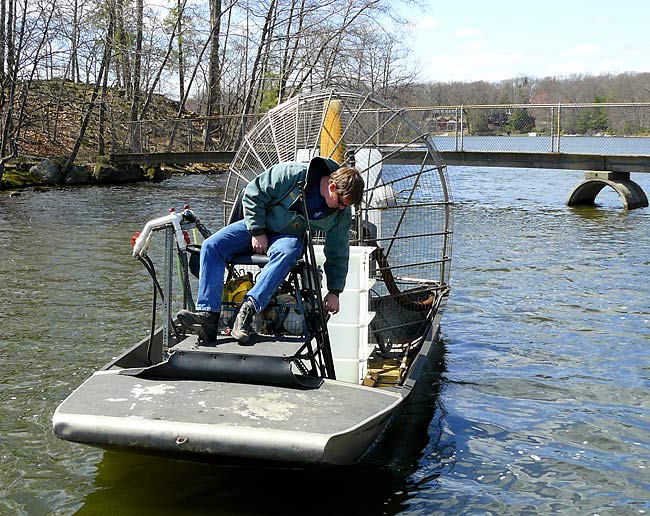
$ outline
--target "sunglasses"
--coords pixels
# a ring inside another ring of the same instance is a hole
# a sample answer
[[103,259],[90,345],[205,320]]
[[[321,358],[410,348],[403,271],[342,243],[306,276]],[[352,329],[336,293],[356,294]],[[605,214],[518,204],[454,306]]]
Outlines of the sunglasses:
[[341,196],[337,192],[337,200],[338,208],[345,208],[350,206],[352,204],[345,204],[342,200]]

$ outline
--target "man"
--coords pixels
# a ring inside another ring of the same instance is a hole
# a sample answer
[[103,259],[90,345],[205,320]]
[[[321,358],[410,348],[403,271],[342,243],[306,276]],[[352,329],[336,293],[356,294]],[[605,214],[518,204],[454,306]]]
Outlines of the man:
[[246,187],[242,201],[244,218],[223,228],[203,242],[201,250],[197,312],[182,310],[178,313],[178,319],[184,326],[195,329],[206,341],[216,340],[222,299],[225,264],[235,255],[249,253],[269,254],[269,262],[262,269],[254,286],[246,295],[233,325],[231,335],[243,344],[249,340],[251,322],[255,313],[264,310],[275,292],[302,254],[303,240],[306,224],[300,194],[300,184],[305,181],[307,210],[311,228],[325,232],[325,259],[324,269],[327,279],[328,293],[324,298],[324,308],[333,314],[339,311],[339,294],[343,291],[348,268],[349,248],[349,232],[352,218],[350,206],[361,202],[365,183],[357,170],[349,167],[341,167],[330,158],[316,157],[308,163],[279,163],[258,176]]

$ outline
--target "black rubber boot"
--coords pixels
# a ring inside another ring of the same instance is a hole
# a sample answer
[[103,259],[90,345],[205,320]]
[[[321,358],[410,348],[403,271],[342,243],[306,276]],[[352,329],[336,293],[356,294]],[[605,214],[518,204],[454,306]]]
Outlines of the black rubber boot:
[[251,324],[256,311],[253,303],[250,299],[246,299],[242,304],[236,318],[230,335],[239,342],[244,343],[248,342],[251,331]]
[[183,309],[178,312],[177,317],[178,321],[185,327],[194,331],[199,337],[201,339],[207,342],[216,341],[218,333],[219,312],[201,311],[193,312]]

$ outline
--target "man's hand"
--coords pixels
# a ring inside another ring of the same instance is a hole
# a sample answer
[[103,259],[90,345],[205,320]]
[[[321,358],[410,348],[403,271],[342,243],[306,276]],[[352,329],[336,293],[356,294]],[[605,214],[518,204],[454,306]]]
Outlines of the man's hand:
[[339,296],[330,292],[325,296],[324,300],[324,306],[327,311],[334,314],[339,312]]
[[260,254],[266,254],[269,246],[268,238],[266,234],[261,234],[263,235],[253,236],[251,240],[251,244],[255,253]]

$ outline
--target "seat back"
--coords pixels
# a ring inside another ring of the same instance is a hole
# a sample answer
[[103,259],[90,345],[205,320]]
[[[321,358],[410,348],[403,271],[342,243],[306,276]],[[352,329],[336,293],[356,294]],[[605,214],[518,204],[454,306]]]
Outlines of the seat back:
[[245,190],[245,188],[238,193],[236,198],[233,204],[227,223],[228,225],[243,219],[244,217],[243,205],[242,202]]
[[[262,267],[268,263],[268,255],[256,254],[251,254],[235,255],[227,265],[256,265]],[[245,190],[243,188],[237,195],[232,207],[230,215],[227,222],[228,225],[239,221],[244,218],[243,206],[242,202]]]

